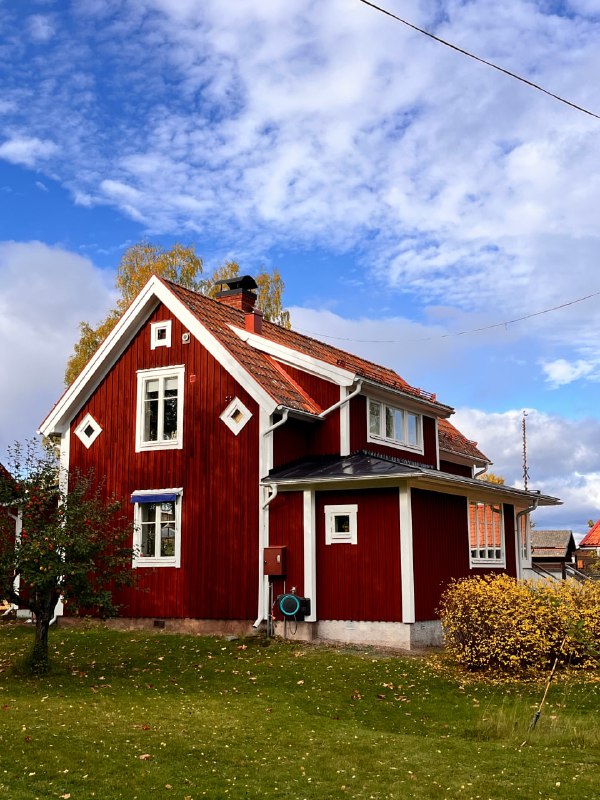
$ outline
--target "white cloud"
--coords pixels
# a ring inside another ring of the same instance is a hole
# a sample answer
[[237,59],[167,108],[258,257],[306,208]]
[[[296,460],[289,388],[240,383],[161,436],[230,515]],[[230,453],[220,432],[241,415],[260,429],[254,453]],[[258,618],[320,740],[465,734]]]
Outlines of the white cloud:
[[[569,419],[557,414],[543,413],[534,409],[527,409],[527,458],[530,489],[538,489],[543,493],[560,498],[564,505],[558,508],[542,508],[535,513],[538,527],[559,528],[563,527],[584,533],[588,519],[600,517],[600,420],[591,418]],[[503,476],[508,484],[523,488],[522,410],[512,410],[501,413],[487,413],[473,408],[459,408],[453,420],[462,432],[478,442],[479,447],[494,463],[490,470]]]
[[28,27],[31,38],[35,41],[40,42],[46,42],[54,36],[55,30],[51,16],[37,14],[29,17],[28,22]]
[[39,139],[35,137],[19,136],[15,136],[4,141],[0,146],[0,158],[15,164],[31,167],[35,166],[37,162],[48,158],[56,154],[58,150],[57,146],[53,141]]
[[572,362],[562,359],[556,359],[556,360],[543,363],[542,368],[547,380],[553,388],[569,384],[582,378],[598,380],[598,370],[599,364],[598,359],[591,361],[586,361],[582,359]]
[[97,321],[111,305],[112,297],[104,275],[87,259],[59,247],[51,247],[40,242],[0,242],[0,255],[0,374],[4,376],[0,409],[0,462],[8,444],[31,437],[62,392],[64,369],[78,335],[78,323],[82,320]]

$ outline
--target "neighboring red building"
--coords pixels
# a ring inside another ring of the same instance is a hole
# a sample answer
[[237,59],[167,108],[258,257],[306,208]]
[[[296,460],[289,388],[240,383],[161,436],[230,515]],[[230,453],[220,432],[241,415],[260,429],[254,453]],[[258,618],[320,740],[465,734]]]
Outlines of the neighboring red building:
[[298,632],[305,636],[412,646],[440,641],[436,610],[442,590],[451,579],[498,569],[517,576],[530,565],[527,514],[535,505],[556,505],[557,499],[473,479],[476,471],[486,468],[490,461],[446,419],[454,412],[432,394],[412,387],[393,371],[264,320],[254,306],[253,279],[239,278],[217,301],[153,277],[40,427],[45,436],[60,436],[63,466],[94,470],[105,479],[107,490],[129,503],[136,522],[137,569],[143,591],[126,591],[120,596],[123,617],[149,620],[195,620],[196,630],[232,629],[233,623],[260,625],[271,613],[273,596],[291,590],[311,600],[311,610]]

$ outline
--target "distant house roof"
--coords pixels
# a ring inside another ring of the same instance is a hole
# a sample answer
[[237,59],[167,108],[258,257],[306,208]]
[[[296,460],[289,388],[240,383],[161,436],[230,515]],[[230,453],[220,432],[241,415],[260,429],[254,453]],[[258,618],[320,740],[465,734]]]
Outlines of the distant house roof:
[[576,546],[572,530],[542,530],[534,528],[531,531],[531,549],[532,557],[547,558],[554,557],[560,559],[568,558],[575,551]]
[[588,532],[581,541],[579,545],[580,548],[591,547],[595,548],[600,547],[600,520],[598,520],[592,528]]

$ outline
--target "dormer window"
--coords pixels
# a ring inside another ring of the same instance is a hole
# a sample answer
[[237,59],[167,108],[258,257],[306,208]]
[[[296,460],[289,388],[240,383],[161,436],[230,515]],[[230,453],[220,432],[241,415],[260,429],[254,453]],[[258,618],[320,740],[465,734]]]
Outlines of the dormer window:
[[368,441],[384,443],[391,446],[423,452],[422,431],[422,415],[375,400],[368,399]]
[[151,324],[151,349],[155,349],[159,347],[171,347],[171,320],[166,321],[157,322]]

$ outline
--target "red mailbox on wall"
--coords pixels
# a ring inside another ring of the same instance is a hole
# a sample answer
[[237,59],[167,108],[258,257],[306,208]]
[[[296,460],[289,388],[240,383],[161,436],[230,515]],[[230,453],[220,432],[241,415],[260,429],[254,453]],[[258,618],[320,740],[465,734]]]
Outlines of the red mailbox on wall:
[[264,548],[264,574],[271,576],[286,576],[286,546],[270,546]]

